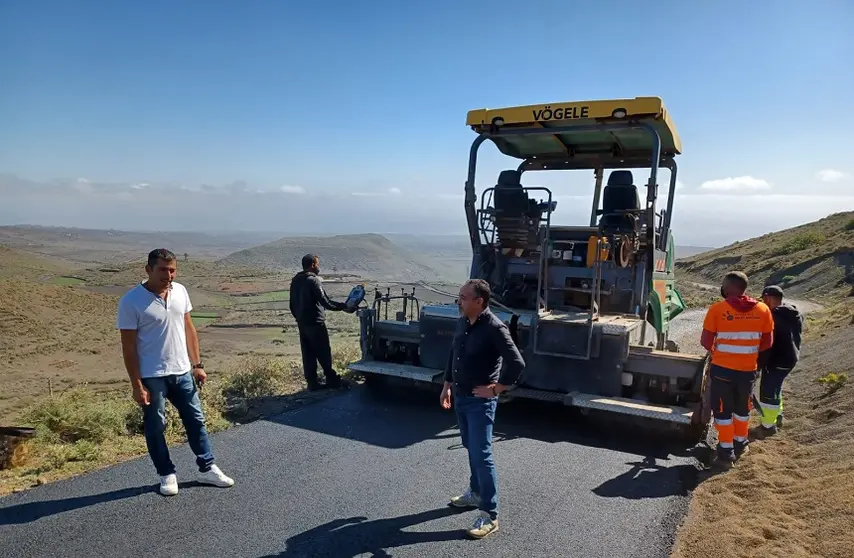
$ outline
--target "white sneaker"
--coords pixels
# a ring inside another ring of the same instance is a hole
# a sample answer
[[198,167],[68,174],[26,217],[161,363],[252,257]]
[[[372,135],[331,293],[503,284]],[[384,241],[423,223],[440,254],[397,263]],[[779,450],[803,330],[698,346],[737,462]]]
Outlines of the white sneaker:
[[496,531],[498,528],[498,519],[492,519],[487,512],[481,511],[471,528],[467,530],[467,534],[470,538],[481,539]]
[[450,501],[450,505],[455,507],[464,508],[477,507],[480,503],[480,499],[478,495],[474,494],[470,487],[465,493],[459,496],[452,497]]
[[178,484],[176,474],[169,474],[160,478],[160,486],[159,490],[162,495],[167,496],[175,496],[178,492]]
[[232,479],[227,476],[215,464],[206,472],[199,472],[197,479],[200,484],[207,484],[219,487],[231,487],[234,483],[233,479]]

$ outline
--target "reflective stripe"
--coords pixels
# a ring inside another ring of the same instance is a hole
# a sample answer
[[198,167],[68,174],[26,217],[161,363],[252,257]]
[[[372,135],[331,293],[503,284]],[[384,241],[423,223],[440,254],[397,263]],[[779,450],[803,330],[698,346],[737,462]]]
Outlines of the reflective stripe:
[[733,442],[719,442],[719,446],[726,449],[733,449],[734,445]]
[[731,420],[733,419],[721,419],[715,418],[714,420],[715,424],[723,426],[731,425],[733,421]]
[[719,339],[740,340],[761,340],[761,332],[755,332],[743,331],[741,332],[718,332],[715,336]]
[[759,347],[754,345],[749,346],[745,346],[725,344],[721,344],[716,347],[717,351],[721,352],[737,354],[751,354],[759,352]]
[[734,441],[745,442],[747,441],[747,437],[745,436],[734,436]]
[[733,417],[736,421],[747,422],[749,421],[749,416],[742,416],[735,414],[733,414]]

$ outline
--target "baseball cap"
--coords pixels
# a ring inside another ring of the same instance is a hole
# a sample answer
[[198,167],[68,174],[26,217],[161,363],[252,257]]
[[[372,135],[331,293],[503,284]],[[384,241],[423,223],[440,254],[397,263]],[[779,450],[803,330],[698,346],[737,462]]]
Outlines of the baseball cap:
[[764,288],[763,293],[762,291],[762,296],[773,296],[783,298],[783,291],[780,287],[775,285],[771,285]]

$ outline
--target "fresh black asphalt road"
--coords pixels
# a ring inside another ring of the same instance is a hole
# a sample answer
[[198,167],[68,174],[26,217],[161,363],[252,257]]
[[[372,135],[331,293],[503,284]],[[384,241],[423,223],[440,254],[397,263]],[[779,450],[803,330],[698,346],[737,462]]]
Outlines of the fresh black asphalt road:
[[357,388],[290,411],[275,418],[233,428],[212,436],[218,464],[237,482],[233,488],[222,489],[194,484],[194,460],[186,444],[173,449],[182,490],[170,499],[157,493],[157,480],[148,456],[72,479],[49,484],[0,499],[0,555],[14,557],[85,556],[285,556],[491,556],[666,557],[676,526],[686,511],[694,471],[693,458],[663,442],[640,439],[559,406],[522,402],[499,405],[495,449],[501,500],[500,530],[483,541],[469,541],[462,535],[478,512],[449,509],[447,499],[465,488],[469,471],[452,412],[441,410],[435,393],[396,389],[379,397]]

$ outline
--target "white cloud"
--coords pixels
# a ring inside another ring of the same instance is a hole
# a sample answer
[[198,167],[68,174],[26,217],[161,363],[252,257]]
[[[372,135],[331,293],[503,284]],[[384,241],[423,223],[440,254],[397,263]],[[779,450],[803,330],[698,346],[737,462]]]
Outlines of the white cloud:
[[703,190],[708,190],[720,192],[768,190],[772,187],[766,180],[752,177],[753,176],[743,176],[739,177],[731,177],[720,179],[706,181],[702,183],[700,188]]
[[306,190],[302,186],[288,185],[282,185],[279,189],[281,192],[291,194],[305,194]]
[[397,194],[396,195],[401,193],[401,191],[399,188],[395,187],[392,187],[388,189],[389,193],[393,194]]
[[136,183],[138,184],[134,184],[130,187],[133,189],[138,189],[136,190],[148,188],[147,187],[150,185],[147,183]]
[[675,189],[678,190],[682,189],[684,188],[684,184],[681,180],[677,179],[676,182]]
[[826,182],[837,182],[847,177],[847,175],[843,172],[831,169],[823,169],[818,172],[817,176],[821,181]]

